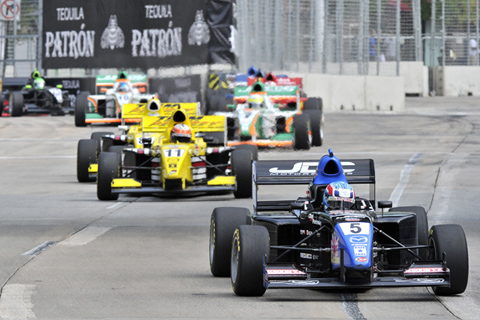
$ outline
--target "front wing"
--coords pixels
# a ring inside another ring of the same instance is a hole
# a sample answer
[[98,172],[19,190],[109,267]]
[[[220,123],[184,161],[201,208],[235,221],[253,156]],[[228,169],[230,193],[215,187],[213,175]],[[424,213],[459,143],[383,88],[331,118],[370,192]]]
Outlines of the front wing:
[[160,187],[150,187],[130,188],[112,189],[112,193],[117,194],[125,194],[148,195],[159,195],[172,196],[189,195],[211,193],[209,194],[226,193],[232,192],[235,190],[235,186],[189,186],[184,189],[174,190],[166,190]]
[[267,288],[271,289],[282,288],[316,288],[320,289],[337,288],[367,288],[390,287],[431,287],[435,286],[450,287],[450,271],[441,261],[417,261],[404,271],[393,272],[386,276],[379,272],[371,281],[363,280],[364,281],[352,280],[343,282],[337,277],[307,278],[307,274],[290,266],[266,266],[263,273],[267,275],[265,280]]

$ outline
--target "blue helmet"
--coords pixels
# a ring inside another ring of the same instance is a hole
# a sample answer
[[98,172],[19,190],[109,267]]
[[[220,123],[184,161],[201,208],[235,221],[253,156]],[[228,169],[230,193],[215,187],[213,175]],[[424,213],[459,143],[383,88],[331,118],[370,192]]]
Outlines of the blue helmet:
[[352,187],[347,183],[342,181],[338,181],[329,184],[326,188],[324,193],[323,202],[325,210],[349,210],[354,206],[355,202],[355,193]]
[[118,92],[122,92],[124,93],[129,91],[129,89],[130,89],[128,84],[124,82],[121,82],[118,87]]

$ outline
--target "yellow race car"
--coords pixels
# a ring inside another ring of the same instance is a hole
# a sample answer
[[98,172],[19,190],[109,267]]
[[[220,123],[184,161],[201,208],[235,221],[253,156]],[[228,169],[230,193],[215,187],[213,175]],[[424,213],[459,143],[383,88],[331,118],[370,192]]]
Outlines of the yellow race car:
[[[149,126],[142,125],[141,120],[144,116],[148,117],[149,113],[164,116],[170,116],[178,107],[182,107],[189,115],[194,116],[198,114],[200,109],[199,103],[162,103],[156,98],[152,98],[147,102],[141,103],[125,104],[123,108],[122,119],[122,124],[118,127],[125,133],[117,136],[112,132],[92,132],[90,139],[83,139],[79,140],[77,148],[77,178],[79,182],[92,182],[96,180],[98,165],[98,156],[101,151],[112,151],[120,153],[123,148],[128,146],[141,147],[136,136],[141,137],[143,131],[149,136]],[[137,121],[136,125],[127,126],[129,118]],[[223,136],[222,132],[218,133],[211,133],[221,140]],[[158,129],[153,131],[158,133]]]
[[257,158],[256,151],[250,148],[237,149],[225,146],[226,138],[226,120],[224,116],[204,116],[200,115],[190,116],[180,105],[175,107],[171,116],[161,115],[161,110],[153,104],[147,104],[140,125],[131,127],[126,135],[113,137],[118,140],[124,140],[133,145],[118,152],[101,152],[98,157],[97,196],[99,200],[117,200],[120,194],[174,196],[186,194],[194,195],[205,194],[221,194],[233,192],[236,198],[247,198],[252,196],[252,185],[251,181],[252,161]]

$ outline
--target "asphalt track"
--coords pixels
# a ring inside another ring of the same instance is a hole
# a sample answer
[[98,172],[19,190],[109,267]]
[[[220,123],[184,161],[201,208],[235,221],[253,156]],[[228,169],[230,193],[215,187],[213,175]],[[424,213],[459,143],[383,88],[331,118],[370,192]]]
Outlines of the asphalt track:
[[[235,200],[232,195],[195,197],[183,199],[121,196],[117,202],[103,202],[96,200],[95,184],[76,182],[76,149],[78,140],[89,137],[92,131],[117,130],[109,127],[75,128],[73,116],[0,118],[0,284],[2,288],[0,300],[0,318],[5,319],[89,319],[150,318],[193,319],[478,319],[480,313],[479,264],[480,189],[480,97],[447,98],[434,97],[430,98],[407,98],[405,111],[394,113],[372,113],[354,112],[330,113],[325,114],[325,145],[306,152],[260,151],[259,159],[319,159],[331,147],[339,158],[373,158],[376,164],[378,200],[393,200],[398,205],[421,205],[427,209],[429,224],[457,223],[463,226],[467,236],[470,258],[470,277],[466,293],[452,297],[436,297],[429,288],[374,289],[360,292],[334,290],[268,290],[264,296],[255,298],[238,297],[233,294],[229,278],[215,278],[210,274],[208,262],[208,230],[211,211],[218,206],[242,206],[251,208],[251,200]],[[304,195],[306,187],[300,186],[295,189],[278,187],[261,190],[262,196],[281,199]]]

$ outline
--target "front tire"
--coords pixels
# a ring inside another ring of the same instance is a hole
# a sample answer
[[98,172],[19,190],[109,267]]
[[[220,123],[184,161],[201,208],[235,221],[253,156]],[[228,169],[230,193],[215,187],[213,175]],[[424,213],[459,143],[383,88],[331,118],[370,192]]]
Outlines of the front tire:
[[97,148],[97,141],[90,139],[81,139],[78,144],[77,149],[77,180],[80,182],[91,182],[95,181],[95,178],[90,178],[89,174],[88,169],[91,164],[97,163],[97,155],[98,157]]
[[112,193],[112,188],[111,184],[114,179],[119,177],[120,167],[120,158],[118,154],[111,152],[101,152],[99,156],[98,164],[97,183],[97,196],[99,200],[117,200],[120,195]]
[[236,295],[243,296],[262,296],[266,290],[266,282],[264,272],[266,272],[264,266],[268,262],[269,250],[269,235],[267,230],[264,226],[240,225],[235,231],[233,236],[231,256],[231,281],[233,290]]
[[20,92],[12,92],[10,96],[9,106],[10,110],[10,115],[13,117],[18,117],[22,116],[23,112],[24,104],[24,98],[22,93]]
[[467,287],[469,270],[468,251],[466,237],[463,228],[459,225],[450,224],[446,225],[442,225],[432,226],[429,240],[433,247],[433,250],[431,258],[438,261],[443,259],[443,253],[446,253],[446,258],[447,266],[450,270],[450,287],[434,287],[433,290],[436,295],[453,295],[463,293]]
[[253,154],[248,150],[233,150],[231,158],[232,172],[235,177],[235,187],[234,194],[235,198],[250,198],[252,195],[252,162]]
[[211,216],[210,225],[209,251],[210,269],[213,276],[218,277],[226,277],[230,276],[231,248],[231,244],[233,233],[239,226],[247,223],[247,218],[250,213],[248,209],[244,208],[230,207],[220,207],[214,209]]

